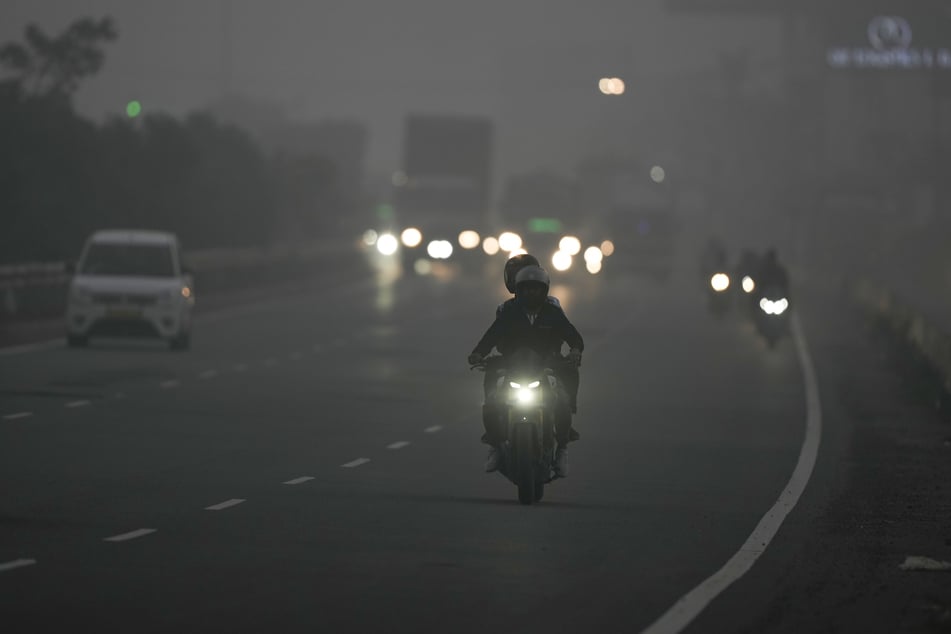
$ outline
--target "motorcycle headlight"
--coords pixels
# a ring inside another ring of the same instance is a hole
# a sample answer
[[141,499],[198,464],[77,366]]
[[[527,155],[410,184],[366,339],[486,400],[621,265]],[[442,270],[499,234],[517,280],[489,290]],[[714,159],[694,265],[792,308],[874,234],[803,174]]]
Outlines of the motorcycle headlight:
[[526,388],[521,388],[516,391],[516,399],[519,404],[533,404],[536,400],[536,391]]
[[760,307],[766,314],[773,315],[779,315],[786,311],[789,305],[788,299],[784,298],[773,301],[763,297],[760,301]]
[[514,400],[520,405],[531,405],[535,403],[539,400],[539,393],[540,381],[536,380],[524,386],[516,382],[510,382],[510,387],[512,388]]
[[724,273],[716,273],[711,277],[710,284],[714,291],[718,292],[722,292],[728,289],[730,284],[730,278]]

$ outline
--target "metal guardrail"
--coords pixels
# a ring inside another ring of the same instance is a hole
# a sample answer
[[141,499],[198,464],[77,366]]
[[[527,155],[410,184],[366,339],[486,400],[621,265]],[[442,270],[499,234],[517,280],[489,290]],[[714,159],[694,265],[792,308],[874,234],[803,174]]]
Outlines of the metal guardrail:
[[70,276],[67,262],[28,262],[17,264],[0,266],[0,290],[12,288],[20,288],[25,286],[49,284],[61,284],[68,280]]
[[[303,273],[315,266],[336,264],[361,255],[359,241],[340,238],[292,244],[280,244],[261,247],[220,248],[185,251],[182,260],[194,272],[199,293],[277,280],[282,274],[291,276]],[[72,276],[67,261],[52,262],[28,262],[0,266],[0,319],[24,319],[55,315],[64,310],[66,288]]]

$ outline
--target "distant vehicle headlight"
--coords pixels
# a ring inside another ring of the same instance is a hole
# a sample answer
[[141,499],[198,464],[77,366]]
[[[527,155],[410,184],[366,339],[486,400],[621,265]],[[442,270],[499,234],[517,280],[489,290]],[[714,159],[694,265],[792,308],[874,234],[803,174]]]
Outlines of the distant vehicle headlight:
[[558,250],[552,257],[552,264],[555,269],[559,271],[566,271],[571,268],[572,262],[572,257],[568,252]]
[[730,284],[730,279],[725,273],[716,273],[711,277],[710,284],[714,291],[718,292],[722,292],[728,289]]
[[405,247],[415,248],[422,242],[423,238],[421,231],[414,227],[410,227],[403,230],[401,234],[401,240]]
[[376,244],[377,250],[383,255],[393,255],[399,249],[399,241],[395,236],[389,233],[387,233],[378,237]]
[[755,288],[755,281],[748,275],[743,277],[741,283],[743,290],[747,293],[751,293]]

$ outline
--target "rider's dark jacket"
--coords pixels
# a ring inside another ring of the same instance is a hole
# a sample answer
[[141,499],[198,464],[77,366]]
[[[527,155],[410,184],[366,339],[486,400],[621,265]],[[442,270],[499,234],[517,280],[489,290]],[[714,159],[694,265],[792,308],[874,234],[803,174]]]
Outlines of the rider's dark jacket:
[[520,347],[528,347],[544,357],[560,354],[562,342],[567,342],[570,347],[583,350],[584,342],[579,332],[570,322],[561,308],[547,301],[540,306],[533,324],[517,299],[512,299],[503,303],[497,311],[495,320],[485,333],[473,351],[485,356],[495,347],[504,355],[510,354]]

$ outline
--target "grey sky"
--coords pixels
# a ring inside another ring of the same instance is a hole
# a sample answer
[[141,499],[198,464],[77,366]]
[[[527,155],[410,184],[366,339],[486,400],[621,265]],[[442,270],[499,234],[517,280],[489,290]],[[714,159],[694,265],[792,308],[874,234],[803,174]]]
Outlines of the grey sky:
[[[121,0],[5,0],[0,11],[0,42],[21,38],[24,26],[32,20],[54,34],[78,17],[112,15],[121,38],[108,49],[106,66],[99,76],[85,84],[76,98],[79,109],[96,119],[121,110],[128,99],[139,98],[147,109],[183,113],[216,100],[226,89],[279,104],[293,120],[348,117],[363,120],[370,128],[370,169],[383,172],[396,166],[402,116],[411,111],[486,114],[497,119],[499,160],[511,171],[545,167],[568,169],[578,157],[611,136],[603,121],[637,111],[638,81],[662,74],[714,68],[719,51],[750,46],[765,58],[775,54],[776,31],[758,20],[734,21],[666,15],[661,0],[588,2],[561,0],[484,0],[477,2],[426,0],[322,1],[281,0],[268,2],[171,0],[152,2]],[[613,102],[596,91],[600,74],[619,75],[628,80],[629,94]]]

